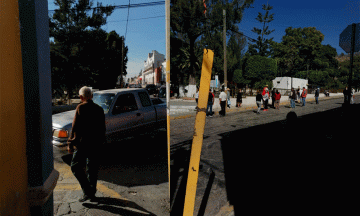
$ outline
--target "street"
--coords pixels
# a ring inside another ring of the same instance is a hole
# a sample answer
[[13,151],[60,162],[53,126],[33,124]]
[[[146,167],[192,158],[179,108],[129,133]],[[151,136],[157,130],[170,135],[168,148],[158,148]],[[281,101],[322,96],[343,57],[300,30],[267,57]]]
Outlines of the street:
[[96,194],[99,198],[98,202],[93,202],[87,201],[83,203],[77,201],[81,198],[82,192],[78,182],[71,172],[70,166],[72,155],[69,154],[54,147],[54,168],[60,172],[60,177],[54,191],[54,215],[143,215],[169,216],[169,191],[167,153],[166,130],[162,129],[135,137],[129,137],[101,147],[95,151],[99,151],[100,166],[97,187],[98,190]]
[[[307,101],[306,106],[302,107],[298,103],[293,111],[288,105],[282,105],[279,110],[270,109],[266,112],[262,111],[259,115],[255,113],[255,109],[229,113],[224,118],[216,115],[212,118],[206,118],[204,137],[200,162],[200,166],[195,205],[194,215],[225,215],[224,210],[228,203],[233,206],[230,211],[243,215],[257,215],[261,213],[274,213],[282,215],[291,215],[297,212],[307,212],[311,209],[320,214],[326,211],[332,212],[344,207],[345,202],[350,208],[355,202],[349,198],[347,192],[353,188],[355,179],[352,170],[355,165],[355,148],[350,144],[354,141],[357,128],[356,124],[359,119],[359,97],[355,96],[355,104],[343,108],[343,98],[334,98],[323,100],[318,105],[313,101]],[[182,215],[190,153],[194,129],[195,117],[171,120],[171,215]]]

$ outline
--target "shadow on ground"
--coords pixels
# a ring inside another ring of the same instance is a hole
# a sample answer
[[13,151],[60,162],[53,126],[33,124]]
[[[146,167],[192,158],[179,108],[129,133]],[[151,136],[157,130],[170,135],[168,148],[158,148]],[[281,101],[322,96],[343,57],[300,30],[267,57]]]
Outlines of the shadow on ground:
[[[99,154],[99,161],[100,165],[98,179],[101,180],[118,185],[129,187],[147,185],[157,185],[163,183],[168,182],[167,136],[166,130],[159,130],[149,134],[139,135],[135,137],[129,138],[100,147],[96,150]],[[72,157],[73,156],[69,154],[62,157],[63,161],[70,166]]]
[[[347,211],[352,212],[355,206],[354,192],[357,194],[358,151],[355,145],[357,138],[358,123],[360,119],[360,105],[352,105],[331,110],[298,117],[295,112],[289,112],[285,120],[220,134],[224,166],[226,192],[230,203],[234,208],[235,215],[254,215],[274,213],[278,215],[293,215],[297,213],[310,214],[317,214],[332,213],[343,214]],[[186,183],[190,158],[191,140],[173,145],[171,151],[171,215],[182,215],[186,189]],[[194,212],[194,215],[201,215],[202,211]],[[203,202],[207,199],[205,191]],[[208,182],[212,180],[210,175]]]
[[[280,121],[222,134],[221,144],[223,156],[227,194],[230,204],[234,206],[235,215],[274,213],[278,215],[291,215],[299,213],[308,214],[320,214],[329,213],[341,214],[355,207],[355,200],[350,196],[355,187],[358,180],[354,172],[358,166],[356,160],[355,146],[357,126],[359,119],[359,105],[353,105],[349,106],[299,117],[294,112],[289,112],[285,121]],[[233,145],[241,137],[245,137],[250,141],[239,145]]]
[[112,198],[98,198],[95,205],[95,203],[83,203],[83,207],[84,206],[90,210],[87,212],[92,214],[90,215],[102,215],[106,212],[118,215],[139,216],[155,216],[155,215],[134,203],[130,201]]

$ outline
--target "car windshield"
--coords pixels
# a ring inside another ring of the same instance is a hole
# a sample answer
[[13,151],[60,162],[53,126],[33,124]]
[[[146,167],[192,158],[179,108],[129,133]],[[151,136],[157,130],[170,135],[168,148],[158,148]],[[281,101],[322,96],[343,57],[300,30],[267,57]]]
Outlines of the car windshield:
[[94,93],[93,96],[93,102],[98,105],[102,107],[104,111],[105,115],[106,114],[108,113],[113,100],[115,98],[115,94],[111,93],[101,94]]

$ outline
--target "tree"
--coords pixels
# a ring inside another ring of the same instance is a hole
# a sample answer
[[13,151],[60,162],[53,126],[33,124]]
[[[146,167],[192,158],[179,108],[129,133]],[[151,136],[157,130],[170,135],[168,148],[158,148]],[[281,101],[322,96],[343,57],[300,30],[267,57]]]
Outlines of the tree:
[[264,57],[259,55],[254,55],[256,56],[250,56],[246,62],[244,74],[244,78],[249,81],[249,83],[252,88],[259,89],[268,84],[270,89],[272,86],[272,81],[276,76],[277,72],[277,68],[276,61],[273,59]]
[[[196,60],[195,51],[195,41],[201,36],[203,36],[205,40],[210,40],[214,33],[221,32],[223,24],[222,23],[222,10],[226,8],[226,27],[229,32],[236,30],[236,25],[241,21],[243,9],[251,6],[254,0],[233,0],[231,3],[226,0],[205,0],[206,8],[206,13],[204,13],[205,9],[203,1],[183,0],[171,0],[171,20],[170,18],[171,31],[175,33],[174,35],[179,36],[179,35],[184,36],[188,39],[189,43],[190,61],[190,73],[189,80],[190,84],[195,85],[196,81],[196,72],[194,68]],[[212,48],[210,43],[206,43],[208,48]]]
[[[103,6],[99,2],[96,9],[91,9],[93,3],[89,0],[55,0],[54,3],[58,8],[49,20],[50,34],[54,41],[50,44],[52,72],[53,79],[58,79],[51,82],[56,86],[67,90],[71,98],[73,91],[83,85],[93,85],[96,81],[95,77],[100,73],[96,67],[100,68],[101,58],[105,53],[106,45],[106,32],[99,28],[106,23],[107,17],[112,13],[115,7],[111,6]],[[92,14],[88,15],[91,10]]]
[[321,55],[322,47],[321,43],[324,39],[324,35],[314,27],[296,28],[288,27],[285,31],[286,35],[282,37],[282,42],[280,43],[272,42],[272,46],[274,47],[274,53],[273,57],[277,59],[279,68],[285,76],[294,76],[298,71],[302,71],[307,70],[308,64],[311,69],[318,69],[322,67],[326,67],[326,63],[321,60]]
[[273,16],[274,14],[269,15],[269,11],[273,8],[272,6],[263,4],[261,9],[265,10],[265,14],[264,15],[259,12],[257,17],[256,20],[260,22],[263,26],[262,29],[254,27],[251,31],[259,35],[257,39],[254,44],[249,44],[248,52],[252,55],[258,55],[268,57],[273,53],[271,46],[273,39],[274,38],[267,39],[263,37],[271,34],[271,33],[275,31],[276,30],[268,30],[269,26],[267,24],[274,20]]

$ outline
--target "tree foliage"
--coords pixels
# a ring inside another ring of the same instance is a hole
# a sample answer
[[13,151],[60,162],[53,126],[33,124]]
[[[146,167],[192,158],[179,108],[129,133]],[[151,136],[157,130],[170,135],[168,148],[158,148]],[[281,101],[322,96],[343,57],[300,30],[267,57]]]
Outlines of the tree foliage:
[[107,17],[113,12],[114,6],[104,6],[98,2],[96,8],[92,9],[93,2],[89,0],[55,0],[54,3],[58,8],[53,15],[49,18],[50,36],[53,40],[50,44],[50,50],[52,74],[52,83],[53,89],[67,90],[71,96],[73,91],[84,85],[88,85],[98,89],[114,88],[116,84],[116,77],[120,75],[121,67],[124,69],[124,76],[126,73],[126,66],[127,59],[126,54],[128,49],[124,45],[124,65],[121,65],[122,47],[124,42],[123,37],[121,37],[115,32],[106,33],[101,27],[106,24]]
[[248,82],[252,88],[259,89],[268,84],[271,89],[272,85],[272,81],[276,76],[277,72],[277,68],[276,61],[273,59],[264,57],[259,55],[254,55],[256,56],[252,56],[248,57],[247,61],[246,61],[244,73],[244,78],[249,81]]
[[258,55],[268,57],[273,53],[271,45],[273,41],[273,38],[268,39],[264,37],[269,35],[276,30],[269,30],[269,28],[268,23],[269,23],[274,20],[274,14],[269,15],[269,11],[273,8],[272,6],[263,4],[261,9],[265,10],[265,14],[264,15],[259,12],[257,18],[255,19],[263,25],[262,29],[254,27],[251,31],[259,35],[258,36],[258,37],[254,44],[249,44],[248,52],[252,55]]
[[[217,40],[216,43],[211,43],[215,37],[219,37],[223,27],[223,9],[226,9],[226,26],[228,34],[237,31],[237,24],[241,21],[243,9],[250,7],[254,0],[233,0],[231,3],[226,0],[205,0],[206,8],[204,6],[204,2],[201,0],[197,1],[187,0],[171,0],[171,18],[170,20],[171,30],[174,36],[184,42],[183,45],[188,44],[189,48],[190,59],[189,72],[190,84],[196,84],[196,70],[195,65],[198,58],[195,53],[197,48],[195,44],[197,40],[201,40],[201,46],[197,49],[204,50],[202,48],[217,49],[220,43],[222,44],[222,39]],[[214,51],[215,55],[214,64],[218,56],[219,52]],[[175,50],[174,50],[174,52],[180,52]]]

